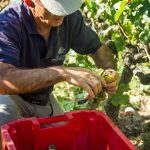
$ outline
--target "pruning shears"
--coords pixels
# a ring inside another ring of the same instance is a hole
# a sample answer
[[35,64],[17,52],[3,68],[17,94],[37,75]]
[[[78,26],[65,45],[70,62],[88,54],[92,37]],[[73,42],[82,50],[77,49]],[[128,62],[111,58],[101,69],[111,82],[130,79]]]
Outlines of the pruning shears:
[[83,99],[81,100],[80,100],[77,102],[78,104],[79,105],[83,104],[93,99]]
[[80,104],[78,105],[86,103],[88,100],[89,99],[84,99],[80,100],[76,103]]

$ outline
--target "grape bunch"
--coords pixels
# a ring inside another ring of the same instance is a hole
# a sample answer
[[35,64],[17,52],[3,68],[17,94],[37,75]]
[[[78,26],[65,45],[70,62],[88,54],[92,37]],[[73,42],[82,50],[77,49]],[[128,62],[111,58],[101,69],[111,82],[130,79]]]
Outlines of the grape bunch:
[[[107,99],[108,95],[106,88],[103,88],[101,92],[96,95],[95,98],[94,98],[88,102],[87,108],[92,109],[98,109],[99,106],[101,102]],[[115,75],[116,75],[114,70],[110,69],[105,70],[99,69],[96,71],[96,74],[100,75],[106,82],[108,84],[114,81]]]

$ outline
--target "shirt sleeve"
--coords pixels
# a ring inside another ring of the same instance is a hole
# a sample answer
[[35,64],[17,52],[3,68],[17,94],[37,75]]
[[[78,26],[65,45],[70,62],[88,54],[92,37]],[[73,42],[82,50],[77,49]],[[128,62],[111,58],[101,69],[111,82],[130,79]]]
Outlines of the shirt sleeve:
[[74,24],[73,22],[74,26],[72,35],[72,39],[71,48],[74,50],[78,53],[83,54],[88,54],[96,52],[96,49],[97,51],[99,47],[100,48],[102,44],[99,39],[98,34],[97,36],[96,32],[86,25],[85,25],[83,17],[80,11],[77,11],[76,13]]
[[20,42],[19,41],[20,39],[18,35],[18,31],[17,31],[15,26],[16,26],[18,25],[13,26],[11,23],[5,22],[0,22],[0,62],[3,62],[11,64],[17,66],[19,66],[19,58],[20,54],[19,45]]

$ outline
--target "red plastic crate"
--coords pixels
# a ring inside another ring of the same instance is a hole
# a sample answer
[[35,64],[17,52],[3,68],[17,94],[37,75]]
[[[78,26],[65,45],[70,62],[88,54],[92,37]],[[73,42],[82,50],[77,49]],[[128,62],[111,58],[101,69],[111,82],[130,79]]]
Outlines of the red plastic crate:
[[[54,148],[49,149],[64,150],[137,150],[123,134],[111,121],[103,112],[95,111],[91,111],[85,110],[83,111],[77,111],[65,113],[64,115],[55,117],[45,118],[39,118],[41,119],[33,118],[23,119],[12,122],[5,125],[1,126],[2,141],[3,145],[3,150],[48,150],[49,145]],[[64,124],[58,125],[54,125],[54,123],[60,123],[63,122]],[[47,126],[53,123],[53,126]]]

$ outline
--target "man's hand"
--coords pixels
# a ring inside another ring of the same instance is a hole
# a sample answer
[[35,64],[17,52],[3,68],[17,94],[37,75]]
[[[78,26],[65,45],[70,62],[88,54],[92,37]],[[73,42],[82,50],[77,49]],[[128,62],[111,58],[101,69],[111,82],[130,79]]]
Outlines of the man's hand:
[[106,83],[105,80],[98,75],[93,72],[89,70],[84,68],[70,67],[64,67],[63,69],[63,73],[66,75],[65,80],[66,81],[71,84],[74,85],[78,86],[82,88],[86,91],[87,91],[88,95],[87,98],[90,99],[95,97],[95,95],[96,95],[101,91],[103,87],[106,87]]
[[[119,74],[115,71],[117,68],[116,59],[115,61],[113,53],[112,51],[107,45],[103,44],[96,52],[90,55],[93,59],[97,67],[98,68],[102,68],[106,70],[106,72],[109,72],[111,70],[113,74],[114,77],[113,77],[112,81],[107,83],[107,92],[110,94],[115,94],[118,88],[119,78]],[[113,69],[108,69],[108,68],[112,68]]]
[[119,80],[120,80],[119,75],[115,70],[111,69],[107,69],[106,71],[105,69],[104,75],[105,81],[106,79],[107,87],[106,88],[108,93],[111,94],[115,94],[118,88]]

